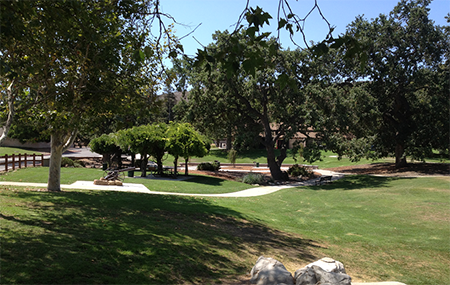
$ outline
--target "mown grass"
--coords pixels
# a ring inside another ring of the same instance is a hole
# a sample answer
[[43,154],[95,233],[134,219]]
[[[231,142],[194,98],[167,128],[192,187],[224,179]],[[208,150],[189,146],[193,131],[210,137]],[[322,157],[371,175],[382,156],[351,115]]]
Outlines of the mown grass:
[[[345,156],[340,159],[339,160],[336,154],[325,150],[322,154],[322,160],[313,162],[312,164],[317,166],[322,169],[335,167],[357,165],[384,162],[394,162],[395,158],[390,158],[375,160],[362,159],[357,162],[353,162]],[[263,163],[267,163],[266,152],[263,148],[256,150],[251,150],[243,152],[238,152],[236,163],[252,163],[256,162]],[[212,149],[207,156],[200,158],[193,157],[190,161],[193,162],[211,162],[216,160],[222,163],[229,163],[226,151],[221,149]],[[300,160],[295,161],[292,156],[292,150],[288,149],[287,152],[287,157],[282,164],[293,164],[297,163],[302,164],[302,163],[309,164]],[[442,162],[449,163],[450,159],[447,157],[440,156],[436,154],[434,157],[427,158],[425,162]],[[280,150],[276,150],[277,156]],[[172,161],[168,159],[167,161]]]
[[7,147],[0,147],[0,156],[10,155],[15,154],[26,154],[24,153],[30,154],[34,154],[32,153],[38,154],[40,155],[41,153],[37,151],[31,150],[27,150],[19,148]]
[[429,284],[449,284],[449,243],[450,201],[449,178],[389,178],[365,176],[349,176],[330,185],[287,189],[265,196],[250,198],[198,198],[116,192],[66,191],[59,193],[29,191],[17,188],[5,187],[0,188],[1,230],[1,253],[2,283],[69,284],[113,283],[118,284],[210,284],[223,282],[230,283],[236,282],[249,271],[260,255],[271,256],[281,261],[292,271],[324,256],[329,256],[343,262],[354,281],[378,281],[397,280],[410,285]]
[[[431,178],[397,178],[362,176],[349,176],[330,185],[319,187],[308,187],[284,190],[269,196],[258,197],[258,199],[246,201],[245,207],[235,201],[227,200],[225,205],[232,210],[249,214],[247,218],[265,222],[267,226],[283,231],[300,234],[304,237],[326,244],[326,249],[321,252],[345,263],[351,276],[366,281],[376,281],[397,280],[409,284],[450,284],[450,269],[448,265],[450,261],[450,211],[450,181],[449,177]],[[257,210],[268,203],[274,206],[264,206],[264,211]]]
[[[247,184],[213,177],[197,175],[190,175],[188,179],[184,180],[184,176],[180,175],[177,180],[168,178],[166,179],[148,179],[137,177],[136,178],[126,177],[124,183],[131,183],[142,184],[152,191],[184,193],[209,194],[215,194],[235,192],[255,187]],[[7,172],[0,175],[0,181],[28,182],[35,183],[47,183],[48,179],[48,167],[31,167],[15,170],[17,171]],[[61,184],[71,184],[77,181],[93,181],[102,177],[106,173],[100,169],[84,168],[61,168]],[[136,172],[135,175],[140,175],[140,172]]]
[[[328,168],[342,166],[356,165],[367,164],[375,162],[384,162],[387,160],[377,160],[375,161],[371,160],[363,159],[357,162],[351,162],[348,158],[344,157],[339,160],[335,154],[331,152],[323,152],[322,159],[321,161],[316,161],[311,164],[316,165],[320,168]],[[239,152],[235,163],[253,163],[257,162],[262,163],[267,163],[267,152],[263,149],[259,149],[257,150],[251,150],[243,152]],[[204,157],[200,158],[195,157],[191,158],[190,162],[211,162],[216,160],[222,163],[229,163],[226,151],[221,149],[212,149],[208,155]],[[297,161],[294,160],[292,154],[292,150],[287,150],[287,157],[282,163],[286,165],[297,164],[310,164],[301,160],[297,159]],[[276,155],[279,155],[279,150],[276,150]]]

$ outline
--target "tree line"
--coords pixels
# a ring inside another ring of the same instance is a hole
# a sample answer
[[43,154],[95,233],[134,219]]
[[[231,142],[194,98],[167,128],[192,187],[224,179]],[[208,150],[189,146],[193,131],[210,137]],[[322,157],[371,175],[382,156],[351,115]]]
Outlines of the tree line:
[[[449,27],[436,26],[429,18],[429,0],[402,0],[389,15],[382,15],[371,21],[358,17],[349,25],[346,34],[335,37],[330,33],[325,40],[306,49],[284,50],[278,38],[263,30],[263,25],[269,25],[272,17],[260,7],[251,8],[248,2],[233,31],[218,32],[213,36],[214,42],[198,52],[194,59],[182,55],[182,47],[175,36],[171,25],[165,25],[161,18],[170,16],[160,12],[159,1],[149,0],[127,1],[3,1],[0,5],[0,30],[1,106],[4,122],[4,135],[10,128],[21,134],[20,125],[26,126],[24,134],[35,138],[49,137],[51,144],[48,190],[60,191],[60,161],[64,150],[80,135],[91,137],[161,121],[157,114],[165,103],[156,95],[161,85],[189,92],[189,96],[176,106],[168,102],[170,119],[191,123],[198,131],[212,138],[233,138],[236,145],[249,146],[259,143],[259,135],[263,134],[262,143],[267,151],[268,163],[274,180],[284,179],[280,167],[286,155],[286,142],[300,132],[308,142],[302,154],[311,162],[319,157],[321,147],[355,159],[363,157],[377,158],[394,155],[400,168],[406,161],[406,155],[422,160],[434,150],[448,153],[449,121],[448,81]],[[279,0],[281,12],[275,21],[279,30],[286,30],[292,35],[297,30],[301,33],[302,20],[290,10],[286,0]],[[176,58],[173,69],[164,68],[161,64],[165,57]],[[161,27],[157,34],[151,33],[154,26]],[[281,154],[275,155],[277,145]],[[317,0],[313,9],[319,9]]]
[[[277,40],[266,33],[256,33],[252,26],[245,27],[236,32],[216,32],[213,36],[214,42],[207,46],[203,52],[204,61],[200,62],[185,58],[174,63],[179,75],[178,83],[181,90],[189,90],[189,96],[175,107],[184,120],[192,123],[196,128],[214,138],[233,138],[234,147],[251,147],[261,143],[267,151],[267,160],[273,178],[277,180],[286,179],[280,168],[286,156],[287,142],[302,133],[302,138],[296,140],[306,160],[312,162],[320,158],[320,150],[327,149],[356,161],[362,158],[375,159],[385,157],[395,157],[397,167],[405,166],[407,156],[417,160],[422,160],[433,155],[433,150],[448,154],[449,142],[449,53],[450,47],[449,26],[437,26],[429,17],[429,0],[415,1],[400,1],[391,13],[369,21],[360,16],[348,25],[347,31],[340,39],[356,39],[355,45],[342,45],[325,41],[309,49],[283,50],[278,44]],[[275,148],[280,149],[280,154],[276,155]],[[364,52],[358,54],[356,46]]]

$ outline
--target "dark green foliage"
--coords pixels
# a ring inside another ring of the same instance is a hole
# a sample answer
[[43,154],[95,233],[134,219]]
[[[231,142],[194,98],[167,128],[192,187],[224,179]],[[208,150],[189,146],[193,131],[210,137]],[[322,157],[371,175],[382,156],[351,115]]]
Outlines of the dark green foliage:
[[117,146],[115,139],[112,134],[108,135],[105,134],[97,138],[92,139],[89,144],[89,146],[93,152],[95,152],[101,154],[109,154],[116,153],[121,151],[120,147]]
[[365,89],[368,93],[367,104],[359,104],[352,107],[357,118],[365,128],[359,130],[352,126],[347,129],[351,135],[339,141],[335,136],[334,143],[346,154],[357,159],[361,157],[380,157],[395,156],[397,168],[405,165],[407,155],[421,161],[432,154],[433,150],[448,151],[450,127],[448,117],[450,111],[448,98],[449,86],[449,64],[450,36],[444,27],[437,26],[429,17],[429,5],[431,1],[401,1],[389,15],[382,15],[369,21],[360,16],[348,26],[347,35],[359,38],[367,47],[367,68],[360,70],[357,62],[347,60],[342,71],[355,80],[359,81],[364,80]]
[[77,161],[67,157],[62,157],[61,163],[61,167],[83,167],[83,164],[79,161]]
[[205,162],[201,163],[197,166],[197,170],[217,171],[220,169],[220,163],[216,161],[212,163],[208,162]]
[[299,176],[306,177],[311,177],[313,176],[313,172],[308,168],[304,166],[300,166],[297,164],[295,164],[288,169],[288,173],[290,176],[299,177]]

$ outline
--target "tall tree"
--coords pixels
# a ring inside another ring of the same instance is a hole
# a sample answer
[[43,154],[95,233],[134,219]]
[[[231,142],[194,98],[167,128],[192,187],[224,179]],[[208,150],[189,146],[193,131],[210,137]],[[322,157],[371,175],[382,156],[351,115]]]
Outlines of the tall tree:
[[[217,103],[222,102],[224,108],[218,107],[218,111],[225,111],[228,115],[236,113],[241,121],[242,129],[249,124],[259,126],[263,134],[263,144],[267,152],[267,162],[274,180],[283,180],[287,178],[280,168],[283,161],[286,157],[287,142],[297,131],[311,132],[311,120],[305,119],[306,110],[304,104],[306,93],[301,91],[301,85],[311,77],[303,73],[304,79],[297,78],[296,67],[308,53],[297,51],[282,51],[275,40],[269,38],[269,34],[260,34],[254,29],[248,29],[236,34],[222,33],[216,33],[215,38],[216,42],[206,48],[207,56],[217,57],[222,56],[224,62],[211,60],[210,67],[205,69],[205,65],[195,65],[197,76],[191,76],[191,84],[193,88],[188,102],[191,108],[203,110],[209,108],[208,100]],[[203,118],[211,113],[211,110],[195,112],[198,116]],[[275,150],[278,145],[281,154],[276,156]],[[230,65],[236,72],[229,70]]]
[[[152,73],[142,68],[152,69],[153,50],[150,46],[148,21],[146,17],[152,13],[153,1],[148,0],[140,1],[102,1],[98,2],[70,1],[9,1],[1,3],[1,49],[3,73],[1,79],[15,80],[16,88],[30,91],[21,99],[21,109],[32,111],[38,122],[48,126],[51,139],[51,153],[48,186],[49,190],[60,191],[60,162],[63,151],[74,139],[83,120],[117,110],[123,103],[141,99],[139,89],[153,80],[147,76]],[[132,76],[140,80],[131,80]]]
[[[367,51],[367,67],[362,71],[357,68],[348,74],[355,80],[368,80],[367,88],[373,99],[378,118],[372,121],[372,127],[368,128],[365,133],[361,133],[359,137],[372,138],[366,142],[368,146],[372,146],[370,152],[372,156],[383,157],[394,154],[396,161],[396,167],[403,167],[406,163],[406,157],[410,156],[416,159],[423,159],[432,153],[433,149],[448,151],[449,125],[449,102],[448,98],[449,82],[448,76],[449,68],[448,50],[450,49],[450,40],[449,33],[444,31],[443,27],[436,26],[433,21],[429,19],[429,0],[401,0],[389,15],[381,15],[370,22],[360,17],[349,25],[347,33],[351,36],[359,36],[362,42],[369,47]],[[356,111],[363,117],[362,110]]]

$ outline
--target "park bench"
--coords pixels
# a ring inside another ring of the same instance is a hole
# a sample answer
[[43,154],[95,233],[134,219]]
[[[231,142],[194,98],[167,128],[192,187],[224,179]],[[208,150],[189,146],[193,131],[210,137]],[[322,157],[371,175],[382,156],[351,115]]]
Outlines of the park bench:
[[332,176],[330,175],[326,176],[321,176],[317,181],[316,179],[315,185],[320,185],[330,183],[332,182]]

